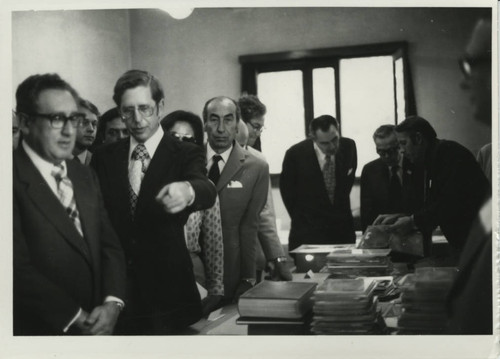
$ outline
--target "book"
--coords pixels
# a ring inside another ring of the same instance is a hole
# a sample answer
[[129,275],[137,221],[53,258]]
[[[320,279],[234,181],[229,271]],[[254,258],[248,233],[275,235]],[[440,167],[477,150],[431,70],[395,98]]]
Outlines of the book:
[[266,281],[261,282],[240,296],[238,303],[238,310],[241,317],[277,318],[296,319],[301,318],[312,309],[312,303],[311,297],[318,283],[291,282]]

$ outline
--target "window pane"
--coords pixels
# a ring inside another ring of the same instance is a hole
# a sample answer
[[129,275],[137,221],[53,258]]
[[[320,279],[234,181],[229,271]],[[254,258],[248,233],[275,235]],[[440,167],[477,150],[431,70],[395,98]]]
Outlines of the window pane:
[[396,109],[397,113],[397,117],[396,122],[398,123],[403,121],[406,117],[405,107],[404,84],[404,78],[403,59],[398,57],[395,62],[395,70],[396,92],[396,103],[397,107]]
[[393,61],[391,56],[375,57],[344,59],[340,61],[340,70],[341,126],[342,136],[352,138],[356,143],[358,154],[358,167],[357,176],[360,176],[362,167],[371,160],[378,158],[373,141],[372,136],[377,127],[383,124],[395,124],[394,78],[393,73]]
[[330,67],[325,68],[319,68],[313,69],[313,91],[314,113],[314,118],[323,115],[330,115],[336,117],[335,81],[335,77],[334,68]]
[[257,80],[258,95],[260,100],[267,106],[267,113],[265,117],[265,131],[262,132],[261,137],[262,152],[266,157],[269,163],[271,173],[281,173],[282,163],[285,152],[289,147],[305,138],[305,122],[303,98],[302,71],[298,70],[290,71],[262,73],[258,75]]

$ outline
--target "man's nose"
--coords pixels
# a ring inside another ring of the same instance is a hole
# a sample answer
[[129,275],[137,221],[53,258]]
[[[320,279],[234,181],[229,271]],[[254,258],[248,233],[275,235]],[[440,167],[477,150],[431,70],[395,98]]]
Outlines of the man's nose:
[[223,120],[222,120],[218,122],[217,131],[217,132],[221,133],[225,132],[225,125]]
[[64,125],[61,129],[61,133],[65,135],[70,136],[76,133],[76,127],[73,126],[70,121],[66,121]]

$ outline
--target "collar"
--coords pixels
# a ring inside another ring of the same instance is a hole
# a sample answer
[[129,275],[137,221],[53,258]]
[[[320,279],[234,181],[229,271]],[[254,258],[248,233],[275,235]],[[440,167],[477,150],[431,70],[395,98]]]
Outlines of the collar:
[[85,164],[88,152],[88,151],[86,148],[83,152],[76,156],[80,161],[80,163]]
[[212,160],[212,157],[215,155],[220,155],[225,164],[226,163],[227,163],[229,157],[234,146],[234,143],[225,151],[222,153],[216,153],[210,145],[210,143],[207,143],[207,162]]
[[[321,151],[321,150],[314,140],[312,140],[313,142],[314,149],[316,154],[319,160],[326,161],[326,154]],[[332,160],[335,156],[335,155],[330,155],[332,156]]]
[[[22,141],[22,146],[26,153],[33,163],[37,169],[42,175],[45,178],[52,178],[52,171],[55,165],[55,164],[48,161],[39,156],[26,142],[27,141]],[[65,160],[60,163],[63,167],[63,176],[66,176],[67,170]]]
[[[160,125],[157,130],[149,139],[144,142],[144,144],[148,152],[151,159],[153,158],[154,154],[162,139],[164,135],[164,131]],[[135,148],[139,143],[133,136],[130,136],[130,142],[129,153],[128,158],[130,159],[133,151]]]

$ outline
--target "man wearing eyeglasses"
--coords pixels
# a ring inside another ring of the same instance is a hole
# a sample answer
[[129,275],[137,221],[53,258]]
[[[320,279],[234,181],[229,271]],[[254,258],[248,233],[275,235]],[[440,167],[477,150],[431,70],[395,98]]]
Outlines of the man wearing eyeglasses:
[[119,314],[124,305],[125,291],[125,262],[122,248],[110,222],[103,203],[97,179],[93,171],[71,159],[77,130],[86,115],[77,112],[78,95],[72,87],[55,74],[33,75],[21,83],[16,91],[17,111],[23,136],[22,142],[14,153],[13,168],[13,243],[14,265],[13,275],[14,335],[108,334],[112,333]]
[[89,149],[95,141],[99,114],[97,107],[88,100],[80,99],[78,103],[78,110],[85,115],[85,117],[78,127],[77,130],[75,146],[73,153],[74,157],[84,165],[89,165],[92,155]]
[[380,214],[399,213],[411,213],[423,205],[423,194],[421,190],[423,179],[419,180],[417,175],[418,173],[410,162],[401,155],[396,135],[394,129],[395,125],[382,125],[373,133],[373,138],[379,158],[366,164],[362,169],[360,189],[361,193],[361,223],[363,232]]
[[157,78],[145,71],[131,70],[122,75],[115,85],[113,98],[130,134],[130,138],[121,139],[114,143],[99,148],[93,156],[91,163],[98,175],[105,203],[114,227],[124,247],[127,261],[128,297],[127,308],[117,328],[118,333],[139,335],[172,334],[201,319],[201,300],[194,278],[190,256],[185,244],[183,228],[191,212],[211,207],[215,201],[215,186],[206,178],[205,158],[200,146],[176,140],[164,132],[160,125],[164,104],[163,88]]

